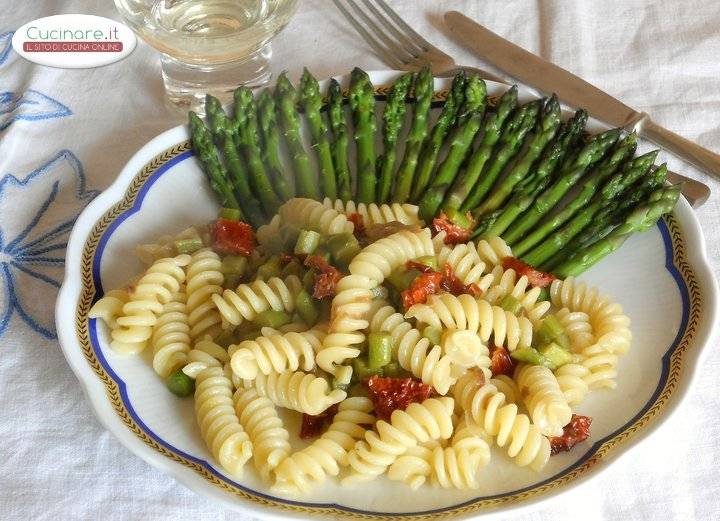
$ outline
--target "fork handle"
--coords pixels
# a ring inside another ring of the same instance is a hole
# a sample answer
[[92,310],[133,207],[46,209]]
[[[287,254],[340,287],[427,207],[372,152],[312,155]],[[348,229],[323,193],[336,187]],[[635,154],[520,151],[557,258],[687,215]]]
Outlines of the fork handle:
[[658,145],[668,150],[678,157],[688,162],[703,171],[720,179],[720,155],[714,153],[653,122],[650,118],[645,118],[640,125],[639,133],[644,137]]

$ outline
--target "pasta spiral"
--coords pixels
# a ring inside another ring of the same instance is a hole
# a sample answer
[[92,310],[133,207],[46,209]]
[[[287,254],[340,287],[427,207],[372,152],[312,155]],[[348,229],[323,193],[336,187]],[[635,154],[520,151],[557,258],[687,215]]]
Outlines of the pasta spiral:
[[587,314],[579,311],[573,312],[566,308],[562,308],[555,313],[555,316],[569,338],[572,351],[577,353],[594,343],[594,338],[593,329],[589,322],[589,318]]
[[375,418],[371,413],[373,405],[369,398],[361,397],[352,397],[341,402],[330,426],[326,432],[309,446],[295,453],[283,461],[275,472],[277,480],[272,490],[289,494],[308,493],[312,486],[322,483],[328,475],[337,476],[341,465],[347,465],[347,453],[354,447],[355,443],[366,434],[366,426],[375,424]]
[[572,411],[552,371],[546,367],[537,365],[520,364],[515,371],[515,378],[525,405],[535,425],[547,436],[560,436],[563,432],[563,428],[571,421]]
[[129,296],[126,291],[120,290],[110,290],[93,305],[88,314],[89,318],[99,318],[112,329],[117,327],[116,318],[121,315],[124,304],[128,302]]
[[349,274],[367,277],[377,285],[381,283],[396,268],[403,265],[408,261],[423,256],[434,255],[434,249],[429,228],[425,228],[417,232],[406,230],[401,231],[380,239],[364,248],[354,257],[349,266]]
[[394,203],[390,204],[380,204],[372,203],[368,204],[351,201],[344,202],[340,199],[332,200],[326,197],[322,203],[325,208],[332,208],[345,215],[355,214],[356,213],[362,216],[363,222],[366,226],[377,224],[386,224],[390,222],[399,222],[406,225],[421,224],[424,222],[418,217],[419,207],[414,205]]
[[497,306],[493,306],[483,298],[476,298],[466,294],[455,296],[449,293],[429,296],[427,304],[415,304],[404,315],[408,318],[414,318],[419,321],[437,328],[443,328],[466,329],[478,333],[483,342],[488,343],[492,334],[494,344],[498,346],[504,345],[511,351],[521,347],[531,346],[533,329],[532,323],[525,317],[519,317]]
[[504,258],[513,256],[511,249],[504,240],[499,237],[493,237],[486,240],[484,239],[478,240],[475,244],[475,248],[480,258],[489,267],[501,266]]
[[591,375],[590,370],[582,364],[570,363],[562,366],[555,370],[554,373],[561,391],[570,406],[576,405],[582,402],[589,391],[589,386],[587,381]]
[[324,411],[333,404],[338,403],[345,399],[346,393],[339,389],[331,390],[327,380],[321,377],[299,371],[295,372],[288,370],[281,373],[272,372],[268,376],[259,372],[255,380],[242,380],[245,388],[255,388],[260,395],[269,398],[275,405],[311,415],[317,415]]
[[299,333],[293,332],[282,334],[272,334],[268,336],[261,336],[254,340],[247,340],[239,343],[231,358],[231,364],[233,371],[240,379],[254,379],[260,371],[266,375],[274,371],[279,373],[287,369],[294,371],[299,368],[306,372],[315,368],[315,353],[320,347],[325,334],[318,330]]
[[395,311],[393,307],[388,305],[381,308],[373,315],[370,325],[370,332],[388,332],[392,338],[396,357],[402,368],[408,371],[428,385],[432,385],[439,394],[446,395],[450,387],[456,380],[461,369],[480,364],[486,367],[490,365],[487,349],[473,333],[465,332],[476,338],[464,339],[452,334],[444,336],[443,346],[432,346],[429,340],[404,319],[403,315]]
[[220,270],[222,265],[219,255],[210,249],[202,249],[194,253],[187,269],[187,303],[188,321],[191,329],[190,333],[192,338],[196,339],[207,334],[213,336],[220,330],[221,316],[212,300],[212,295],[222,294],[223,290],[222,285],[225,278]]
[[232,390],[232,384],[220,367],[209,367],[199,372],[196,378],[195,397],[195,409],[198,423],[203,438],[217,461],[234,477],[241,477],[244,465],[251,456],[253,448],[247,433],[243,429],[233,407]]
[[185,280],[185,274],[182,268],[190,262],[190,255],[180,255],[173,258],[164,258],[155,262],[140,279],[130,294],[130,300],[123,305],[122,313],[116,320],[117,327],[111,331],[112,340],[110,345],[115,351],[125,354],[133,354],[142,351],[147,345],[152,333],[152,328],[157,320],[157,316],[163,311],[163,305],[171,300],[173,295],[179,291],[181,285]]
[[486,374],[486,380],[497,388],[500,392],[504,394],[507,403],[511,403],[520,404],[520,391],[515,381],[512,377],[502,374],[493,376],[489,381]]
[[248,434],[253,447],[253,458],[255,466],[263,478],[267,480],[270,475],[270,471],[276,468],[290,453],[289,434],[277,412],[273,403],[267,398],[262,396],[254,389],[238,389],[233,396],[235,411],[243,428]]
[[618,356],[608,351],[605,347],[598,343],[586,347],[580,354],[581,364],[591,372],[583,378],[591,390],[601,388],[615,389],[616,385],[615,379],[617,375],[617,370]]
[[183,368],[183,372],[192,379],[196,378],[199,372],[209,367],[223,367],[224,364],[229,361],[229,356],[227,351],[222,347],[209,339],[204,339],[195,343],[193,347],[187,355],[186,365]]
[[469,371],[458,380],[454,392],[459,404],[465,412],[467,421],[473,422],[484,429],[489,435],[494,437],[498,446],[503,447],[507,446],[507,453],[520,466],[529,466],[535,470],[540,470],[550,458],[550,445],[548,439],[541,433],[539,428],[531,423],[527,415],[518,412],[518,406],[513,403],[507,403],[504,395],[493,384],[486,384],[479,373]]
[[453,430],[452,419],[454,401],[451,397],[428,398],[421,403],[411,403],[405,411],[394,410],[389,423],[381,419],[376,424],[376,430],[366,431],[364,440],[359,440],[348,454],[348,463],[352,469],[351,474],[343,480],[343,484],[368,481],[384,472],[397,458],[419,442],[450,438]]
[[284,203],[278,210],[278,214],[282,222],[291,223],[301,229],[315,229],[324,235],[329,235],[341,233],[352,233],[354,229],[353,223],[342,213],[332,208],[328,208],[321,203],[312,199],[302,198],[293,198]]
[[284,280],[272,276],[268,281],[256,280],[248,284],[240,284],[235,291],[227,289],[221,294],[212,294],[211,298],[225,322],[233,326],[237,326],[245,320],[253,320],[260,313],[269,309],[280,311],[293,312],[295,307],[295,299],[301,288],[302,284],[297,276],[291,275]]
[[437,257],[438,265],[442,267],[448,264],[452,269],[454,274],[466,285],[475,284],[484,292],[491,286],[494,280],[494,274],[486,272],[486,264],[480,258],[472,243],[462,244],[463,243],[452,246],[447,246],[443,245],[437,253]]
[[530,288],[528,277],[524,275],[519,277],[515,270],[511,269],[503,269],[502,266],[498,266],[493,269],[493,281],[483,298],[496,305],[506,296],[512,296],[517,300],[525,311],[526,315],[532,322],[536,323],[541,320],[551,307],[551,302],[540,300],[542,289],[538,287]]
[[186,363],[191,341],[185,301],[186,297],[185,288],[181,287],[179,292],[175,293],[170,301],[164,305],[155,325],[151,339],[153,350],[153,357],[152,364],[155,371],[160,377],[165,378]]

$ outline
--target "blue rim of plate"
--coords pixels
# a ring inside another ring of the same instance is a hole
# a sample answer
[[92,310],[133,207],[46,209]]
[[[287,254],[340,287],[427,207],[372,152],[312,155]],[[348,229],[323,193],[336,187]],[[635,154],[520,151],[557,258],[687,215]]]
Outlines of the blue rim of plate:
[[246,487],[228,478],[216,470],[209,462],[186,453],[166,442],[151,430],[136,413],[129,399],[125,382],[112,370],[100,347],[95,319],[88,319],[89,308],[103,293],[100,277],[102,254],[109,239],[126,218],[140,210],[145,196],[153,184],[178,163],[193,157],[189,142],[184,142],[167,150],[150,161],[133,180],[123,199],[107,211],[94,226],[85,243],[82,258],[82,290],[76,313],[76,330],[87,361],[102,380],[113,407],[125,424],[144,442],[166,456],[194,470],[211,482],[224,490],[251,501],[298,514],[321,514],[356,518],[389,519],[400,516],[406,518],[435,518],[461,514],[475,513],[504,504],[515,503],[553,492],[585,474],[596,464],[651,424],[668,404],[676,388],[685,352],[691,344],[700,320],[702,297],[695,274],[687,260],[684,241],[677,221],[671,213],[656,224],[663,239],[666,256],[665,266],[677,284],[682,299],[682,314],[680,327],[674,340],[662,358],[662,370],[657,387],[644,407],[627,423],[601,440],[597,440],[582,458],[555,475],[535,484],[507,493],[481,497],[446,507],[418,512],[372,512],[330,503],[308,503],[279,498]]

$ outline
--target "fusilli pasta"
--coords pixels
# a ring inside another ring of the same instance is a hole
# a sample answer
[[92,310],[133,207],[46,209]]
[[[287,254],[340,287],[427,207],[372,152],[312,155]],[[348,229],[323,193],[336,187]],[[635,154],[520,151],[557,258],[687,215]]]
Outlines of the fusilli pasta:
[[124,304],[127,303],[130,297],[125,290],[110,290],[93,305],[88,314],[89,318],[98,318],[112,329],[117,327],[116,318],[121,315]]
[[525,405],[534,423],[542,433],[548,436],[562,436],[563,428],[571,421],[572,412],[564,395],[552,371],[546,367],[536,365],[520,364],[516,369],[515,378]]
[[191,378],[196,378],[199,372],[209,367],[221,367],[229,361],[229,356],[227,351],[222,347],[209,339],[204,339],[195,343],[193,347],[187,355],[187,363],[182,369],[185,374]]
[[340,466],[347,465],[347,453],[354,447],[355,443],[365,435],[366,427],[375,423],[375,417],[370,413],[374,407],[368,398],[360,397],[352,397],[341,402],[330,426],[326,432],[309,446],[295,453],[283,461],[275,472],[276,482],[272,490],[289,494],[308,493],[312,486],[322,483],[327,475],[338,476]]
[[567,308],[562,308],[555,313],[555,316],[569,338],[572,350],[577,353],[594,343],[594,338],[593,329],[589,321],[589,317],[586,313],[579,311],[571,311]]
[[484,239],[478,240],[475,244],[475,248],[481,260],[491,269],[497,266],[501,266],[504,258],[513,256],[511,249],[504,240],[499,237],[493,237],[486,240]]
[[408,318],[414,318],[419,321],[439,329],[444,328],[464,329],[479,333],[483,342],[488,343],[492,334],[494,344],[498,346],[504,345],[511,351],[521,347],[531,346],[533,329],[532,323],[525,317],[519,317],[497,306],[493,306],[482,298],[476,298],[470,295],[464,294],[457,296],[447,293],[429,296],[427,304],[415,304],[404,315]]
[[345,399],[346,393],[339,389],[331,390],[326,379],[305,372],[287,370],[281,373],[272,372],[268,376],[260,372],[254,380],[242,380],[245,388],[254,387],[261,396],[266,396],[276,405],[311,415],[318,415],[332,405]]
[[193,254],[187,270],[187,305],[188,319],[191,330],[191,338],[196,339],[208,334],[212,336],[220,331],[221,316],[212,300],[212,296],[223,292],[222,285],[224,281],[224,277],[221,271],[222,264],[218,255],[210,249],[202,249]]
[[502,266],[496,266],[492,271],[493,281],[483,298],[496,305],[506,296],[511,296],[517,300],[525,311],[527,317],[534,323],[539,322],[551,307],[550,301],[539,300],[542,289],[538,287],[530,288],[528,277],[524,275],[519,277],[514,269],[503,269]]
[[242,427],[248,435],[253,447],[253,458],[255,466],[262,477],[267,480],[270,476],[270,472],[278,466],[290,453],[289,434],[277,412],[273,403],[266,397],[260,396],[256,389],[238,389],[233,396],[235,411]]
[[251,458],[253,448],[247,433],[243,429],[233,407],[232,390],[232,384],[220,367],[209,367],[199,372],[196,377],[195,400],[195,409],[202,436],[213,455],[222,466],[234,477],[241,477],[245,463]]
[[153,368],[158,375],[165,378],[179,368],[185,365],[190,347],[191,340],[185,301],[186,297],[185,288],[181,287],[179,291],[173,295],[172,299],[164,305],[155,325],[151,339],[153,351],[153,358],[152,362]]
[[379,204],[372,203],[368,204],[351,201],[344,202],[339,199],[334,201],[326,197],[323,201],[323,205],[327,208],[332,208],[345,215],[355,214],[356,213],[362,216],[363,222],[366,226],[377,224],[385,224],[391,222],[399,222],[403,224],[410,225],[417,224],[421,225],[423,222],[418,216],[419,207],[414,205],[394,203],[390,204]]
[[438,266],[443,267],[446,263],[452,268],[454,275],[458,277],[464,284],[475,284],[485,293],[494,281],[494,274],[486,272],[486,264],[481,259],[472,243],[462,244],[463,243],[452,246],[442,246],[437,253]]

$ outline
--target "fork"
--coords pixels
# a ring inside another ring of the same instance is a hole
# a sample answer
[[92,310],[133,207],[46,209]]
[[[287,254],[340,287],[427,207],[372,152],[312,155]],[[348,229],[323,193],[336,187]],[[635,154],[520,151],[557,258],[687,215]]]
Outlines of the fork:
[[[508,82],[487,71],[469,66],[458,66],[452,58],[431,44],[421,36],[390,8],[384,0],[333,0],[336,6],[348,21],[384,61],[397,70],[416,71],[428,64],[434,76],[443,77],[451,77],[461,70],[479,75],[484,79],[506,84]],[[365,4],[364,10],[359,3]]]

